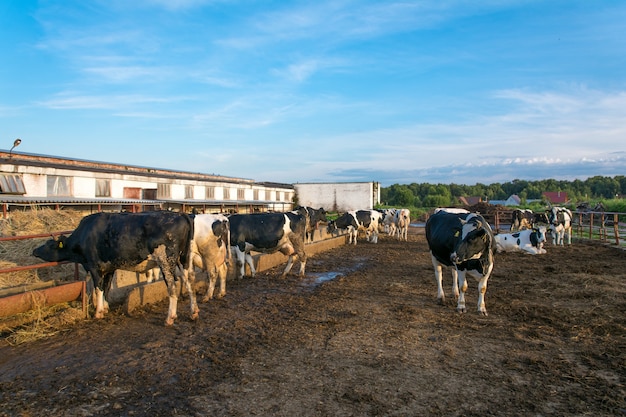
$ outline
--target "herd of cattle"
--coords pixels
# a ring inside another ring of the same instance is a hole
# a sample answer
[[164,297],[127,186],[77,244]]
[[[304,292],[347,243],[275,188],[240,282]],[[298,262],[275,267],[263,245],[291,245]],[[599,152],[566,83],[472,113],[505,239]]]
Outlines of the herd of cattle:
[[[334,235],[342,230],[347,232],[349,244],[356,244],[359,231],[364,231],[368,242],[377,243],[379,231],[384,231],[400,240],[407,241],[410,221],[410,210],[402,209],[349,211],[329,221],[323,208],[300,207],[293,211],[283,213],[217,214],[188,214],[165,211],[134,213],[96,213],[85,217],[70,235],[51,239],[35,249],[32,255],[49,262],[69,261],[81,264],[92,278],[95,295],[95,318],[102,318],[108,309],[107,296],[116,269],[143,272],[159,268],[168,290],[169,306],[165,323],[172,326],[177,316],[177,303],[181,280],[186,287],[190,299],[191,319],[197,319],[199,312],[193,288],[196,267],[208,274],[208,287],[203,301],[213,298],[218,278],[221,284],[217,297],[226,295],[226,275],[231,258],[235,256],[237,277],[244,277],[246,263],[253,277],[256,273],[251,252],[269,253],[280,252],[289,257],[281,276],[286,276],[291,270],[296,257],[300,260],[299,276],[304,276],[307,258],[304,244],[310,242],[322,222],[327,223],[327,232]],[[465,312],[466,272],[479,280],[479,313],[486,314],[484,298],[488,278],[493,268],[493,256],[496,251],[520,250],[535,254],[544,253],[543,245],[548,226],[553,232],[555,244],[563,244],[563,234],[567,232],[570,244],[572,215],[569,210],[554,207],[541,219],[522,211],[516,215],[521,217],[514,227],[525,229],[506,234],[494,234],[487,221],[479,214],[459,209],[438,209],[427,221],[425,230],[438,286],[438,299],[443,302],[445,297],[442,286],[442,266],[452,267],[454,293],[458,300],[457,311]]]

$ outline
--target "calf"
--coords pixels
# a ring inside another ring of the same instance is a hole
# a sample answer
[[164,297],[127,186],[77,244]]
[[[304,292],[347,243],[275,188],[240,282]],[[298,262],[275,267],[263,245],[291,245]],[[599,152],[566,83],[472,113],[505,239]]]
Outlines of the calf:
[[497,252],[512,252],[521,251],[533,254],[544,254],[547,252],[543,247],[546,240],[546,234],[547,230],[546,226],[539,226],[535,228],[523,230],[518,232],[511,233],[497,234],[494,236],[496,245]]
[[[452,213],[441,210],[429,217],[425,227],[426,238],[428,243],[435,272],[438,289],[437,297],[442,304],[446,300],[442,285],[442,272],[443,266],[452,267],[453,285],[453,292],[458,299],[457,310],[462,313],[466,312],[465,301],[465,292],[467,288],[466,273],[475,277],[478,281],[478,312],[487,315],[484,298],[487,287],[487,282],[494,265],[494,239],[492,229],[481,215],[473,213]],[[459,295],[459,286],[461,290]]]
[[190,295],[192,320],[198,317],[198,310],[195,295],[187,276],[190,254],[190,245],[193,232],[193,224],[188,215],[165,211],[137,213],[97,213],[84,217],[71,235],[49,240],[34,250],[33,255],[49,262],[69,261],[81,264],[92,277],[96,298],[96,318],[103,318],[107,307],[105,305],[114,272],[118,269],[144,273],[157,265],[163,274],[168,291],[169,303],[166,325],[172,325],[177,315],[178,279],[181,275]]
[[546,212],[552,234],[553,245],[557,245],[564,246],[564,236],[567,232],[568,240],[568,245],[571,245],[572,224],[573,215],[569,209],[562,207],[553,207]]
[[245,274],[245,262],[249,265],[252,277],[256,275],[256,271],[250,251],[254,251],[266,253],[274,253],[279,251],[289,257],[287,264],[281,276],[284,278],[290,271],[297,255],[300,261],[299,276],[304,276],[307,257],[304,248],[304,238],[306,231],[306,217],[300,214],[290,212],[286,213],[268,213],[234,214],[229,217],[230,225],[230,246],[235,250],[239,272],[238,276],[242,278]]
[[220,290],[217,297],[222,298],[226,293],[226,279],[228,267],[228,263],[231,257],[230,246],[230,234],[229,219],[225,216],[221,214],[199,214],[194,216],[194,230],[193,239],[191,243],[191,259],[189,271],[190,278],[193,282],[195,275],[194,267],[200,268],[207,273],[207,291],[203,299],[203,303],[213,298],[216,282],[219,277],[220,283]]

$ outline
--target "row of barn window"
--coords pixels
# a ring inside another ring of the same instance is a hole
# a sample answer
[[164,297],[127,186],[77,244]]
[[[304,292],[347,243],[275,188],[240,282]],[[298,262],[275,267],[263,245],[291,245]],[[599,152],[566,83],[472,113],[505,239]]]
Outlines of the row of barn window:
[[[171,184],[167,183],[158,183],[156,189],[128,188],[128,194],[125,198],[145,199],[150,200],[171,198]],[[72,177],[47,175],[47,196],[68,197],[72,196]],[[0,193],[22,195],[26,194],[26,190],[21,175],[17,174],[0,174]],[[96,179],[95,188],[95,197],[111,197],[111,182],[107,179]],[[215,186],[205,186],[205,199],[215,199]],[[185,185],[185,199],[194,199],[194,185]],[[225,187],[223,190],[223,199],[228,200],[233,199],[230,188]],[[239,200],[245,200],[245,190],[242,188],[238,188],[236,198]],[[289,201],[291,198],[281,191],[277,196],[277,201]],[[254,195],[253,200],[260,200],[259,190],[253,190]]]

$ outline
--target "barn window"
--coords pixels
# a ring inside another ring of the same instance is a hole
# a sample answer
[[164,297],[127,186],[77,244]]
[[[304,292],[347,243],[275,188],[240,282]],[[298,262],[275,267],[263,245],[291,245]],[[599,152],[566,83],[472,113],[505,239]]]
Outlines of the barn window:
[[228,188],[224,188],[223,195],[224,200],[229,200],[230,198],[230,189]]
[[259,201],[259,190],[255,189],[254,191],[253,189],[253,200],[258,201]]
[[237,190],[237,199],[240,200],[244,200],[245,198],[245,189],[240,189],[242,188],[238,189]]
[[185,199],[193,199],[194,197],[194,186],[192,185],[185,185]]
[[24,184],[21,175],[13,174],[0,174],[0,193],[5,194],[22,194],[22,195],[26,193]]
[[158,184],[157,185],[157,199],[170,199],[171,197],[171,184],[165,183],[160,183]]
[[47,196],[71,196],[72,188],[72,178],[63,176],[53,176],[49,175],[47,178]]
[[111,181],[106,179],[96,179],[96,187],[95,196],[98,197],[111,197]]
[[213,186],[207,186],[205,189],[205,198],[208,199],[215,199],[215,187]]

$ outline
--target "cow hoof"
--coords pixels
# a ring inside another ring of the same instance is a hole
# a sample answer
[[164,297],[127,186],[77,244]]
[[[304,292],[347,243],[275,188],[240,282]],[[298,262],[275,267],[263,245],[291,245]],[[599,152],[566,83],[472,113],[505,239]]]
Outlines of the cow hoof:
[[463,314],[467,311],[465,307],[457,307],[457,311],[459,314]]
[[195,312],[191,314],[191,320],[194,321],[198,319],[199,315],[199,311],[195,311]]
[[438,303],[441,305],[445,305],[445,298],[443,297],[439,298],[438,299]]
[[208,301],[212,299],[212,297],[208,295],[206,295],[202,298],[202,302],[205,303],[209,302]]
[[97,319],[103,319],[104,317],[104,313],[102,312],[96,312],[94,316]]
[[481,314],[481,315],[486,317],[487,315],[488,317],[488,314],[486,310],[479,310],[479,314]]
[[176,318],[167,318],[165,321],[165,325],[166,327],[170,327],[173,326],[175,319]]

